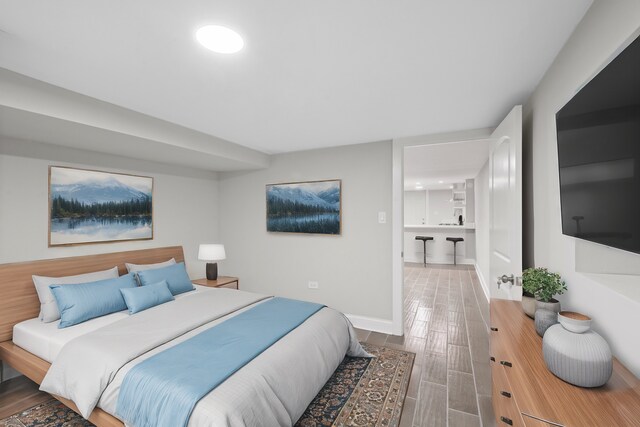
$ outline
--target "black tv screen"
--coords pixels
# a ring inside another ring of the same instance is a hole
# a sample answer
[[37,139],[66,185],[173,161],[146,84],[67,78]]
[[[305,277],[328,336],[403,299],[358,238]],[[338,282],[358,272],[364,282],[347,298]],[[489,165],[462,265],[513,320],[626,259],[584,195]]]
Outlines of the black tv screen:
[[577,93],[556,115],[562,221],[563,234],[640,254],[640,36]]

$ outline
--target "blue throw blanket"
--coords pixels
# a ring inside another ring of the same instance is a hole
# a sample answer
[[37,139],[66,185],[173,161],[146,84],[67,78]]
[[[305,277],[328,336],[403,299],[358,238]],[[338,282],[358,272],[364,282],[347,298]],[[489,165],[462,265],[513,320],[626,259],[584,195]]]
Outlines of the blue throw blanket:
[[227,320],[134,366],[125,376],[119,393],[116,414],[130,425],[137,427],[172,427],[187,426],[191,414],[198,401],[237,371],[323,307],[319,304],[281,298],[273,298]]

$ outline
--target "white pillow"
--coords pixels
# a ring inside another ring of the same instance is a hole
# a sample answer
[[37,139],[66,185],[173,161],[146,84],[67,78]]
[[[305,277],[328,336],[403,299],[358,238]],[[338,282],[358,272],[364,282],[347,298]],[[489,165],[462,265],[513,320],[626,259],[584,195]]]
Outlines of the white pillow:
[[163,262],[152,264],[139,264],[141,265],[135,264],[125,263],[128,273],[161,268],[176,264],[175,258],[171,258],[170,260]]
[[56,301],[49,287],[51,285],[59,285],[78,284],[91,282],[119,277],[118,267],[116,266],[107,270],[71,276],[59,277],[32,276],[33,281],[36,289],[41,306],[39,317],[43,322],[48,323],[60,319],[60,315]]

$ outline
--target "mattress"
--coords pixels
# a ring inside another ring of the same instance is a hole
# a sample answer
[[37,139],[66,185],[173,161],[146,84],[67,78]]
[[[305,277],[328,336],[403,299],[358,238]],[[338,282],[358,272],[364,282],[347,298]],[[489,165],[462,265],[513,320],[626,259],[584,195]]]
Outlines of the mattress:
[[[46,361],[52,364],[64,345],[73,339],[113,323],[129,316],[126,310],[93,319],[74,326],[61,329],[57,329],[60,321],[45,323],[36,318],[24,321],[15,325],[13,331],[13,341],[16,345]],[[196,292],[210,291],[214,289],[203,286],[195,285]],[[182,297],[189,293],[187,293],[176,296],[176,300]]]
[[[41,384],[41,390],[73,401],[84,416],[88,416],[96,406],[112,415],[116,413],[120,388],[128,372],[141,362],[198,334],[270,298],[266,296],[231,289],[212,289],[199,295],[191,291],[178,301],[158,306],[86,334],[66,344],[59,353]],[[252,360],[201,399],[194,408],[188,423],[189,427],[233,427],[292,426],[301,415],[347,354],[356,357],[368,356],[357,341],[356,335],[347,319],[341,313],[326,307],[316,313]]]

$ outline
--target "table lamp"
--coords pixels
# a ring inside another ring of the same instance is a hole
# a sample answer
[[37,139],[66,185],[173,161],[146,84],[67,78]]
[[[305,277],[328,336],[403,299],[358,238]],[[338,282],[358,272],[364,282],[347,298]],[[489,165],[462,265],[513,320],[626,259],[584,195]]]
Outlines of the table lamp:
[[200,244],[199,248],[198,259],[202,261],[207,261],[206,268],[206,276],[207,280],[217,280],[218,274],[217,263],[208,261],[216,261],[227,259],[226,257],[224,245],[220,244]]

